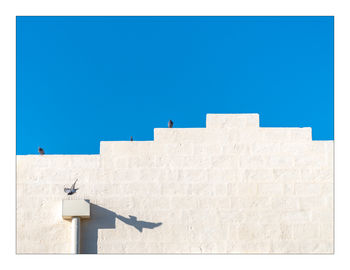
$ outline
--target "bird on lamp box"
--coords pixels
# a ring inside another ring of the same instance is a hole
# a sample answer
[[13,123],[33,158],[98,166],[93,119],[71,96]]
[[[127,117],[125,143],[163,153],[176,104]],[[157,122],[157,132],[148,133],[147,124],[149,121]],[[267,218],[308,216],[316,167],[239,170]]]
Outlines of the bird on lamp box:
[[68,194],[69,195],[73,195],[78,189],[79,188],[75,188],[75,185],[78,179],[76,179],[72,186],[69,188],[64,187],[64,192]]

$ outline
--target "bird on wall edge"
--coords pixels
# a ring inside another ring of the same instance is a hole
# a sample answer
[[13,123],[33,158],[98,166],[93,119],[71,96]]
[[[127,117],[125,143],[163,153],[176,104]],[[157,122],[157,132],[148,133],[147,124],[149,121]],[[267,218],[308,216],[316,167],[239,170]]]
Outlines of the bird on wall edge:
[[171,120],[169,120],[168,124],[168,128],[172,128],[173,126],[173,121]]
[[39,147],[38,146],[38,151],[40,155],[44,155],[45,153],[43,148]]

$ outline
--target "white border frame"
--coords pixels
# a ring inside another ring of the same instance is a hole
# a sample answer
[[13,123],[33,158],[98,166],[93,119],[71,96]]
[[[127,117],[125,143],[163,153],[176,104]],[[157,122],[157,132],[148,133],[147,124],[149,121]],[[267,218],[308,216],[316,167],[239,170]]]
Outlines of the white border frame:
[[[0,101],[2,130],[1,145],[2,152],[1,159],[2,168],[1,173],[2,194],[1,198],[2,214],[1,231],[4,236],[0,250],[3,260],[3,266],[7,262],[13,268],[57,269],[78,267],[92,269],[105,267],[119,269],[125,268],[152,269],[177,269],[189,267],[193,268],[222,269],[226,267],[240,269],[346,269],[350,267],[349,258],[350,223],[349,213],[350,181],[346,156],[348,155],[350,134],[349,111],[350,72],[348,67],[350,60],[349,9],[347,9],[347,1],[297,0],[264,0],[227,1],[219,0],[214,1],[202,0],[176,0],[172,1],[160,0],[130,0],[126,1],[100,0],[96,1],[86,0],[11,0],[0,2],[0,30],[1,35],[0,66],[1,77],[0,84]],[[15,107],[16,101],[15,92],[16,66],[15,60],[16,52],[15,33],[16,16],[32,15],[102,16],[107,15],[113,16],[122,15],[194,15],[261,16],[298,16],[302,15],[317,16],[335,16],[334,22],[335,26],[335,151],[336,155],[335,188],[335,255],[330,255],[144,255],[122,255],[102,256],[82,255],[73,257],[64,255],[15,255],[15,202],[14,198],[15,186]]]

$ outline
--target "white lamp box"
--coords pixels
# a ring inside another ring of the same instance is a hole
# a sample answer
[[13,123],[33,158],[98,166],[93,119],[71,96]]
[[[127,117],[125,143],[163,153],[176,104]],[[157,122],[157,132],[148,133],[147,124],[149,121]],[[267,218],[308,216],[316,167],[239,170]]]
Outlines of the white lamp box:
[[62,215],[63,219],[71,219],[74,217],[79,217],[85,219],[91,218],[90,217],[90,204],[88,200],[62,200]]

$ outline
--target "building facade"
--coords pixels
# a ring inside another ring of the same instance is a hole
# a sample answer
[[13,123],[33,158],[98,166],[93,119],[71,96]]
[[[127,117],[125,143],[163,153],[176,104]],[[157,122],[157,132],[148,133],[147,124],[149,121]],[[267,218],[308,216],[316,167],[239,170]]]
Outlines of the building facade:
[[[259,128],[259,114],[207,114],[206,128],[155,128],[153,141],[120,141],[100,142],[100,155],[33,155],[17,156],[17,253],[71,253],[71,222],[62,218],[62,200],[88,200],[90,204],[91,218],[81,221],[80,253],[333,253],[333,141],[312,141],[311,128]],[[68,197],[63,191],[64,185],[68,186],[76,180],[78,189],[76,194]]]

